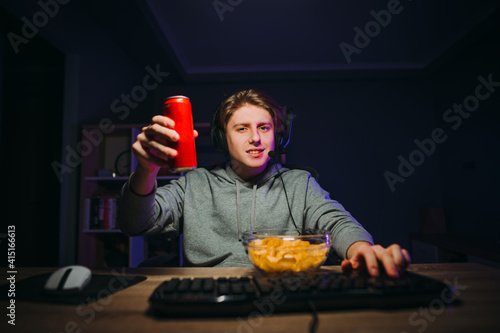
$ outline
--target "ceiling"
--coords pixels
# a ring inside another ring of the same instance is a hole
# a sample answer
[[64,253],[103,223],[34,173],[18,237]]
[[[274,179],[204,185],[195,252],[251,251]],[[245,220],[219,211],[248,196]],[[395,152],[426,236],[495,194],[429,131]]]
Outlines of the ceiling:
[[451,1],[423,0],[272,0],[195,0],[173,1],[151,0],[73,0],[65,10],[84,10],[128,56],[141,66],[152,63],[159,58],[168,59],[182,82],[209,82],[243,80],[319,79],[401,75],[417,75],[444,61],[450,52],[482,34],[499,15],[500,1],[484,0]]

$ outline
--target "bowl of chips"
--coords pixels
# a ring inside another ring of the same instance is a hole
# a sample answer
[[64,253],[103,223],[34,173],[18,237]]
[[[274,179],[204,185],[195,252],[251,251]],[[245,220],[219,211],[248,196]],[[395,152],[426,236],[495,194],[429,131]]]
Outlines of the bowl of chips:
[[314,230],[310,230],[304,231],[295,229],[289,230],[261,229],[255,229],[243,233],[243,244],[251,262],[258,269],[267,273],[300,272],[316,271],[325,261],[328,255],[331,245],[328,233]]

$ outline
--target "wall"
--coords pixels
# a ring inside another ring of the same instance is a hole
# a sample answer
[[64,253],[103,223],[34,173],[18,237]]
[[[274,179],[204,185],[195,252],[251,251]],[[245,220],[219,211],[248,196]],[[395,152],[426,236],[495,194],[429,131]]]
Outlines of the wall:
[[[5,51],[5,47],[4,43],[0,43],[0,115],[2,114],[3,94],[4,80],[3,76],[4,76]],[[0,117],[0,139],[1,141],[2,135],[2,124],[1,115]],[[6,32],[4,31],[2,27],[0,27],[0,34],[4,35]],[[2,142],[0,141],[0,147],[2,146]],[[0,154],[1,156],[2,152],[0,149]]]
[[[16,54],[5,38],[0,42],[4,51],[1,55],[0,62],[5,65],[1,74],[2,101],[1,120],[1,148],[2,162],[0,166],[2,177],[3,199],[2,204],[3,210],[2,221],[4,226],[15,225],[16,265],[23,266],[53,266],[58,264],[59,216],[59,185],[56,179],[51,177],[51,161],[58,156],[61,144],[60,131],[62,124],[62,110],[64,55],[44,40],[40,38],[34,38],[23,51]],[[20,28],[19,22],[0,8],[0,29],[9,32]],[[2,248],[6,250],[6,242],[0,241]],[[5,236],[6,229],[0,232]]]
[[[449,139],[440,146],[440,165],[444,204],[449,232],[455,234],[481,238],[495,242],[500,242],[500,211],[498,207],[500,180],[498,172],[500,168],[500,139],[498,126],[500,122],[500,60],[500,46],[497,39],[500,34],[500,22],[497,21],[493,27],[478,39],[469,42],[453,55],[452,59],[436,72],[433,78],[434,99],[436,103],[435,114],[438,124],[448,131]],[[454,115],[453,120],[445,121],[443,117],[449,108],[454,108],[454,104],[464,104],[465,100],[471,102],[470,112],[464,107],[465,117]],[[476,107],[473,103],[478,85],[482,85],[479,75],[486,79],[491,75],[491,91],[480,87],[479,94],[490,94],[482,99]]]

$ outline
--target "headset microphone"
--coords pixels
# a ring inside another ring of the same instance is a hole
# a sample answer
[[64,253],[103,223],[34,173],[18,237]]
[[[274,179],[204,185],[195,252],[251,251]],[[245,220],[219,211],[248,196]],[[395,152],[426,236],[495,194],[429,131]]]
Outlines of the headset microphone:
[[274,158],[279,154],[286,154],[286,148],[290,141],[292,125],[294,116],[293,113],[293,109],[284,105],[283,109],[286,115],[284,132],[275,136],[275,150],[267,152],[269,157]]
[[[279,154],[275,151],[269,151],[268,154],[269,157],[274,158]],[[281,155],[282,154],[285,154],[286,152],[287,151],[283,149],[279,151]]]
[[[275,151],[269,151],[268,154],[269,157],[274,158],[276,155],[277,157],[277,152]],[[281,154],[286,154],[287,150],[286,152],[286,149],[280,149],[279,152]]]

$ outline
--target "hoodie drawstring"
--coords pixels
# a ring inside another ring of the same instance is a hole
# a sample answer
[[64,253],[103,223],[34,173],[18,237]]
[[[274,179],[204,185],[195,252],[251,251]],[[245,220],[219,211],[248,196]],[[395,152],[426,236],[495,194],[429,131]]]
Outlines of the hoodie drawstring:
[[[240,186],[238,181],[236,181],[236,200],[237,218],[238,236],[238,240],[241,241],[242,239],[242,227],[241,223],[240,204]],[[253,185],[252,198],[251,220],[251,230],[255,229],[255,214],[256,198],[257,184]]]
[[241,241],[242,239],[242,235],[241,237],[242,232],[241,227],[240,208],[240,196],[239,183],[240,182],[236,181],[236,197],[237,213],[237,217],[238,235],[238,240]]
[[252,203],[251,220],[251,229],[254,230],[255,228],[255,211],[256,195],[257,185],[256,183],[253,187],[252,199]]

